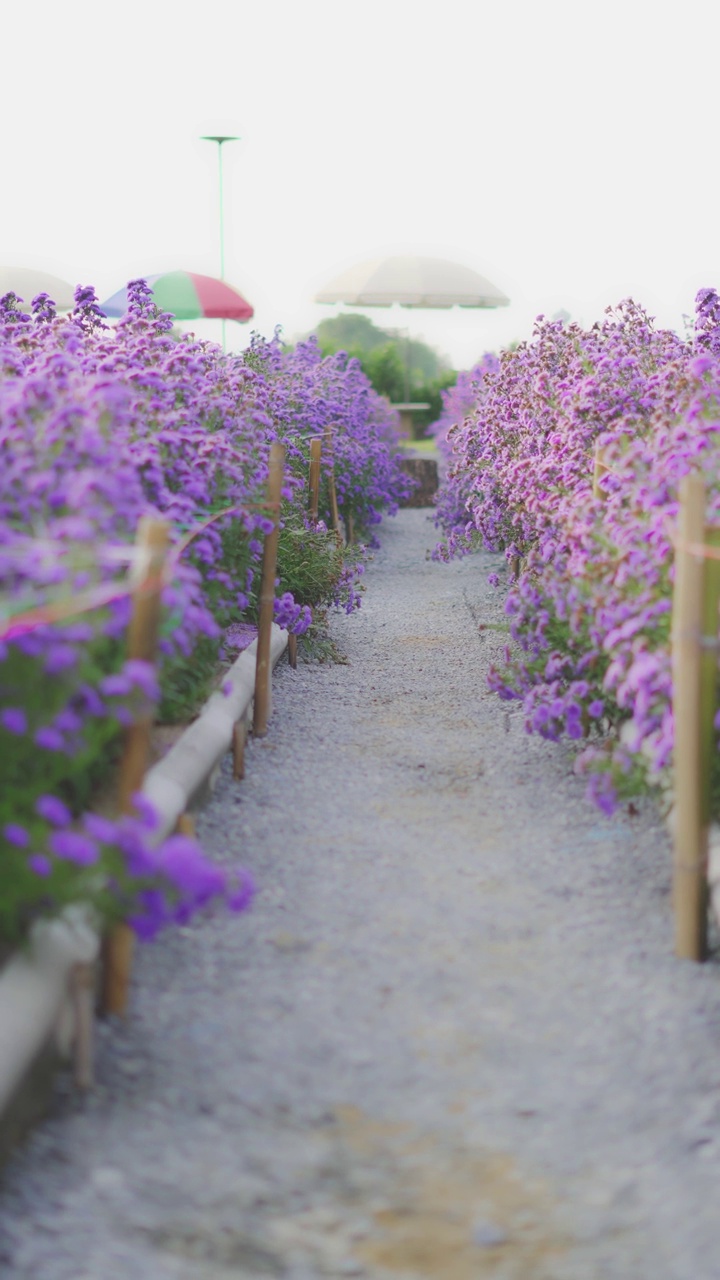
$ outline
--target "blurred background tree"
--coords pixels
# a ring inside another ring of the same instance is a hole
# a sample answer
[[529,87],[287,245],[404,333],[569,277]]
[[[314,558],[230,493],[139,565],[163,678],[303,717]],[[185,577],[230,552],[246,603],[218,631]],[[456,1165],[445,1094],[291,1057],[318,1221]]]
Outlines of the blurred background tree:
[[421,433],[440,416],[442,406],[441,391],[455,383],[457,374],[446,357],[425,342],[411,338],[396,330],[381,328],[363,314],[342,313],[320,322],[315,332],[322,354],[329,355],[341,350],[358,359],[375,390],[393,403],[412,402],[427,402],[430,407],[414,414],[415,428]]

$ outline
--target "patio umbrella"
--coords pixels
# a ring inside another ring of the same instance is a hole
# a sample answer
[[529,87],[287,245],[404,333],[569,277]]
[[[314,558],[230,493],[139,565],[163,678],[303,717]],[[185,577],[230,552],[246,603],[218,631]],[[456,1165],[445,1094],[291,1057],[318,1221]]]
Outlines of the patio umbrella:
[[366,261],[353,266],[331,281],[315,296],[315,301],[322,303],[341,303],[354,306],[390,306],[394,304],[418,308],[449,308],[455,305],[473,308],[492,308],[508,305],[510,300],[495,286],[472,269],[456,263],[434,258],[398,256]]
[[[370,307],[389,307],[395,304],[405,307],[432,309],[448,309],[456,305],[465,308],[495,308],[509,305],[510,300],[494,285],[471,268],[447,260],[415,256],[393,256],[360,262],[328,283],[314,298],[317,303],[342,303],[349,306]],[[409,431],[414,409],[427,407],[424,403],[415,405],[409,402],[410,360],[409,334],[405,333],[405,403],[398,406],[404,431]]]
[[[240,293],[221,279],[182,270],[178,270],[144,277],[153,294],[155,303],[161,310],[173,314],[176,319],[217,318],[247,321],[254,315],[254,309]],[[125,286],[100,305],[100,310],[109,317],[119,317],[127,312],[127,290]]]
[[46,271],[22,267],[0,266],[0,297],[12,291],[22,300],[29,314],[32,300],[41,293],[47,293],[55,304],[58,311],[68,311],[74,308],[74,289],[71,284]]

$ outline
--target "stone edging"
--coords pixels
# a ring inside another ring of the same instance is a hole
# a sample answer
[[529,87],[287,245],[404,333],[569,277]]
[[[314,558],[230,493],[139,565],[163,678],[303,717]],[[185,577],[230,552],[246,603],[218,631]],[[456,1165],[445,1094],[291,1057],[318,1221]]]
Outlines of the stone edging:
[[[65,913],[62,919],[39,923],[32,931],[27,947],[15,953],[0,973],[0,1162],[18,1134],[41,1110],[37,1098],[27,1098],[27,1091],[34,1092],[32,1079],[43,1077],[43,1088],[48,1094],[53,1071],[37,1071],[39,1062],[69,1058],[79,1034],[80,1007],[72,980],[79,966],[93,965],[99,955],[100,939],[81,906]],[[192,807],[197,807],[212,788],[222,759],[231,745],[235,723],[248,719],[253,704],[257,639],[238,658],[225,676],[231,687],[228,693],[216,692],[210,697],[196,720],[184,732],[165,757],[148,771],[142,790],[161,815],[156,835],[158,842],[174,830],[180,817]],[[270,666],[274,667],[287,646],[287,632],[272,624]]]

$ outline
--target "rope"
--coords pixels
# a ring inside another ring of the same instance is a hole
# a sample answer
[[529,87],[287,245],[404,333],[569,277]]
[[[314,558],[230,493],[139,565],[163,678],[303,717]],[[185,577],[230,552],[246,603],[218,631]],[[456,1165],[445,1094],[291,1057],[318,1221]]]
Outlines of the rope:
[[[107,559],[129,564],[132,572],[126,585],[119,587],[117,583],[96,587],[72,597],[23,610],[0,619],[0,639],[11,640],[38,628],[89,612],[132,595],[146,595],[157,589],[158,585],[166,586],[172,579],[180,559],[191,543],[209,526],[228,515],[237,514],[247,515],[252,511],[263,511],[273,515],[280,511],[280,502],[265,500],[244,505],[236,504],[212,515],[195,526],[170,552],[160,573],[149,573],[155,556],[145,548],[136,546],[107,546],[100,549],[103,554],[108,553]],[[67,545],[43,539],[26,539],[42,548],[68,550]]]

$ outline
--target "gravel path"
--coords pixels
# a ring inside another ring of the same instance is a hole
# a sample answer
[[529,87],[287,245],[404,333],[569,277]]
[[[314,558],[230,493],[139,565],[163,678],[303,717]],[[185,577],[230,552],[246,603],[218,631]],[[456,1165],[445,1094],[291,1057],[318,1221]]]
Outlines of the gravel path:
[[0,1273],[4,1280],[218,1280],[274,1276],[297,1280],[352,1276],[454,1280],[709,1280],[720,1275],[720,1218],[714,1201],[720,1184],[720,982],[716,962],[697,968],[672,958],[669,842],[653,808],[604,820],[586,802],[566,751],[525,736],[520,711],[485,692],[484,671],[503,644],[501,595],[485,582],[500,558],[480,555],[446,567],[425,559],[435,537],[426,511],[406,510],[382,529],[383,547],[368,571],[368,593],[359,615],[333,621],[333,633],[349,664],[279,666],[270,734],[249,747],[246,780],[237,785],[226,771],[200,823],[200,834],[221,860],[239,858],[254,871],[261,889],[250,915],[209,918],[139,952],[130,1016],[101,1027],[97,1091],[83,1100],[60,1081],[53,1114],[7,1168],[0,1194]]

